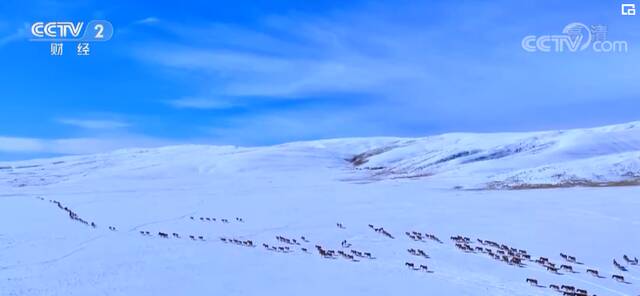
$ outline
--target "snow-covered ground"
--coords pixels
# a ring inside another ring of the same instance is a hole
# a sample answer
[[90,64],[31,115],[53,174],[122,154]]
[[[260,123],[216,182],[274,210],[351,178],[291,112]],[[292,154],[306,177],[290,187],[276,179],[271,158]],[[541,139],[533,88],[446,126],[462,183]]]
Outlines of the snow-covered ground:
[[[640,257],[640,186],[618,186],[636,184],[640,175],[640,122],[599,128],[531,133],[485,134],[450,134],[416,139],[394,138],[335,139],[253,148],[198,146],[179,146],[151,149],[127,149],[104,154],[0,163],[0,295],[398,295],[414,293],[437,295],[557,295],[548,284],[569,285],[588,290],[589,295],[640,295],[640,266],[628,264],[621,256]],[[534,260],[543,255],[553,262],[572,266],[575,271],[552,273],[536,262],[524,260],[522,266],[510,265],[492,258],[485,252],[463,252],[449,237],[458,235],[471,238],[470,246],[488,248],[497,253],[499,249],[478,243],[476,239],[489,240],[527,251]],[[371,253],[373,258],[323,258],[314,246],[352,254],[351,249]],[[427,239],[416,241],[404,234],[412,231],[435,234],[443,243]],[[220,238],[251,240],[255,247],[222,242]],[[288,252],[266,250],[262,244],[291,248]],[[406,262],[429,266],[427,272],[406,267]],[[580,264],[561,259],[560,252],[575,256]],[[301,245],[278,242],[276,235],[295,240]],[[423,250],[430,258],[409,254],[410,248]],[[611,264],[614,258],[628,269],[622,272]],[[527,277],[537,279],[542,288],[526,284]],[[586,269],[598,269],[601,278],[586,274]],[[383,227],[393,239],[371,229]],[[623,275],[625,282],[611,280],[612,274]],[[507,188],[552,188],[512,191]],[[96,222],[95,228],[78,221]],[[159,232],[167,233],[170,238],[160,238]],[[78,216],[70,220],[69,211]]]

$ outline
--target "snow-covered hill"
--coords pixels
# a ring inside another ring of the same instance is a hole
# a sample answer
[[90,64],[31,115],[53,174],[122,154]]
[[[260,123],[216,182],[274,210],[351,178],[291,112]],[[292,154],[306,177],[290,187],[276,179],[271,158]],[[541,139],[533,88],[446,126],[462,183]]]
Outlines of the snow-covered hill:
[[[616,186],[637,184],[639,173],[640,124],[632,123],[598,128],[547,132],[490,134],[451,134],[415,139],[393,138],[361,138],[312,141],[253,148],[185,145],[152,149],[127,149],[109,153],[0,163],[0,295],[22,296],[45,295],[154,295],[409,295],[560,295],[548,285],[566,285],[587,290],[589,295],[639,295],[640,267],[624,260],[623,255],[640,258],[640,186]],[[544,256],[557,266],[566,265],[573,269],[548,270],[549,263],[534,262]],[[551,188],[544,190],[458,190],[462,189],[508,189]],[[563,259],[562,253],[577,257],[575,261]],[[527,278],[536,279],[539,285],[528,285]],[[624,281],[612,280],[612,275],[623,275]],[[587,273],[587,269],[598,270],[599,277]],[[455,241],[450,238],[460,235],[469,238]],[[612,265],[614,257],[622,268]],[[484,240],[499,242],[498,247]],[[435,235],[441,242],[426,236]]]
[[371,176],[379,178],[399,177],[406,178],[434,176],[459,179],[460,186],[476,188],[516,188],[585,185],[603,186],[609,184],[640,184],[640,122],[587,129],[524,133],[475,134],[447,134],[439,136],[408,140],[401,140],[364,152],[353,159],[355,165],[372,171]]
[[247,148],[224,146],[178,146],[155,149],[132,149],[97,155],[67,157],[11,163],[0,163],[0,182],[14,186],[42,185],[109,177],[121,178],[144,177],[162,175],[166,178],[182,175],[181,170],[201,176],[248,171],[300,170],[306,172],[324,171],[329,178],[364,181],[403,178],[421,178],[426,182],[451,185],[460,188],[474,189],[567,187],[572,186],[612,186],[640,184],[640,121],[626,124],[594,128],[543,132],[475,134],[457,133],[413,139],[399,138],[355,138],[299,142],[267,147]]

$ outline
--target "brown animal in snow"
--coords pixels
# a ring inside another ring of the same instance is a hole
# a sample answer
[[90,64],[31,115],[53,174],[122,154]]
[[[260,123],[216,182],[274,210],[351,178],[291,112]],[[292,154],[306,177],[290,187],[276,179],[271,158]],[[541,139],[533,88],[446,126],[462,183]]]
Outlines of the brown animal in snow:
[[594,276],[599,276],[599,274],[598,270],[592,269],[587,269],[586,272]]
[[569,291],[575,291],[575,287],[573,286],[566,285],[562,285],[561,288],[561,289]]
[[526,282],[536,286],[538,285],[538,283],[537,279],[528,278],[527,277]]
[[546,268],[547,270],[552,272],[554,273],[558,273],[559,269],[554,267],[548,266]]
[[572,272],[573,272],[573,270],[572,266],[568,265],[564,265],[564,264],[560,266],[561,269],[566,270]]

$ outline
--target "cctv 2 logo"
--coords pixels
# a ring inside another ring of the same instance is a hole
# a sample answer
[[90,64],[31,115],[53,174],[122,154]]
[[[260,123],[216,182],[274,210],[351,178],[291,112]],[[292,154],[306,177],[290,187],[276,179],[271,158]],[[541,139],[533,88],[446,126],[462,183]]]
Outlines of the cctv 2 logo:
[[84,22],[57,21],[51,22],[34,22],[31,27],[31,32],[32,36],[31,41],[109,41],[113,35],[113,26],[109,21],[103,20],[94,20],[89,22],[86,26]]

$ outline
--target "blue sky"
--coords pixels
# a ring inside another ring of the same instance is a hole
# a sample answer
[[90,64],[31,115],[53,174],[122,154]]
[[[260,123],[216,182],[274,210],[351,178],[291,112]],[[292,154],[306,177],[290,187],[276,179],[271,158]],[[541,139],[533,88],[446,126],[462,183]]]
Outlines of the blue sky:
[[[134,146],[154,146],[185,143],[260,145],[323,138],[365,136],[423,136],[446,132],[522,131],[593,126],[639,120],[640,16],[620,16],[620,3],[608,1],[411,1],[182,1],[178,3],[157,1],[4,1],[0,5],[0,160],[95,152]],[[559,34],[564,26],[573,22],[608,26],[608,39],[628,41],[629,49],[627,53],[530,53],[523,50],[520,42],[525,35]],[[74,43],[67,44],[64,57],[49,56],[49,43],[27,41],[32,21],[87,21],[104,18],[114,24],[115,34],[109,42],[92,43],[90,57],[75,56]]]

